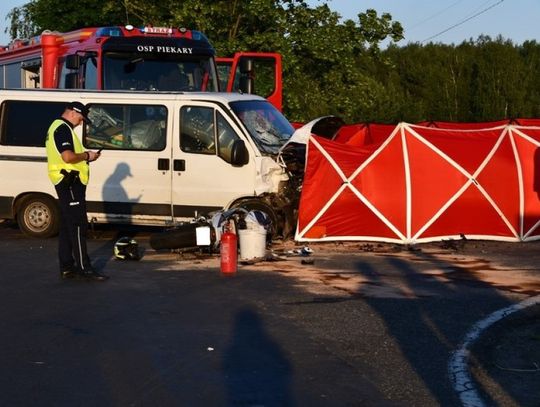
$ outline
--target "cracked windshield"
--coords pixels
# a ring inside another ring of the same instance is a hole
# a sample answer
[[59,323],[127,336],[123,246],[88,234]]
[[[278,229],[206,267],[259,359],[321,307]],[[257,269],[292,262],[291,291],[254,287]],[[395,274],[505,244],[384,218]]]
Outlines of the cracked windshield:
[[231,103],[232,107],[248,130],[251,136],[263,153],[272,154],[277,154],[282,146],[287,142],[294,132],[294,129],[284,116],[272,105],[266,101],[244,101]]

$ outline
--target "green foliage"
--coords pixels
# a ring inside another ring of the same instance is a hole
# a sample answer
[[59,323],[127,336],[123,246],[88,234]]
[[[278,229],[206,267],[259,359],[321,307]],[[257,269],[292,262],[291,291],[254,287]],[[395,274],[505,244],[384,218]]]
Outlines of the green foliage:
[[516,117],[540,117],[540,46],[535,40],[518,45],[499,37],[495,39],[483,36],[457,45],[411,43],[401,48],[393,44],[404,36],[403,27],[388,14],[369,9],[358,15],[356,20],[344,20],[322,0],[318,7],[309,7],[304,0],[159,0],[81,0],[74,2],[55,0],[32,0],[23,6],[13,9],[8,16],[10,27],[6,30],[12,38],[28,38],[45,30],[68,31],[82,27],[126,24],[186,27],[203,31],[213,43],[218,55],[226,56],[238,51],[256,51],[279,52],[283,55],[285,112],[291,121],[308,121],[317,116],[335,114],[350,122],[385,122],[435,120],[460,121],[485,121]]
[[15,8],[8,14],[11,24],[10,33],[12,38],[27,38],[42,33],[45,29],[63,32],[85,27],[108,25],[125,21],[125,11],[121,1],[108,1],[80,0],[73,2],[58,0],[33,0],[20,7]]
[[[305,121],[317,116],[328,114],[337,114],[350,122],[365,114],[369,114],[374,101],[384,89],[368,74],[363,62],[378,56],[378,43],[389,36],[398,41],[401,37],[401,27],[398,23],[390,25],[384,21],[377,25],[378,18],[375,11],[371,10],[359,15],[359,20],[370,23],[371,30],[359,23],[349,20],[341,23],[339,14],[331,11],[326,4],[313,9],[301,6],[289,11],[287,23],[287,42],[281,51],[284,55],[285,67],[284,77],[285,101],[288,116],[298,121]],[[365,35],[369,31],[371,35]]]
[[402,119],[408,121],[429,120],[470,122],[491,121],[509,118],[538,116],[538,104],[540,96],[540,83],[537,73],[540,66],[540,48],[536,42],[526,42],[521,47],[500,37],[494,40],[482,35],[475,41],[464,42],[458,46],[437,44],[410,44],[404,47],[390,47],[382,53],[393,65],[392,69],[377,69],[377,76],[380,82],[392,83],[394,87],[401,90],[413,100],[418,101],[413,112],[409,110]]

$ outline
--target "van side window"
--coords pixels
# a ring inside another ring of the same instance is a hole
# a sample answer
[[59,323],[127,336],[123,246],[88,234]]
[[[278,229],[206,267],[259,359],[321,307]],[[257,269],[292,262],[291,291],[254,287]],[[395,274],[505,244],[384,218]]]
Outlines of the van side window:
[[44,147],[47,131],[53,120],[61,116],[67,102],[24,101],[11,101],[9,100],[2,103],[1,108],[2,126],[0,130],[0,144],[14,146]]
[[217,115],[218,141],[219,156],[229,163],[231,162],[231,152],[234,141],[240,139],[236,133],[230,125],[218,111]]
[[206,107],[194,106],[186,106],[181,108],[180,115],[180,147],[182,151],[191,153],[216,155],[214,116],[214,109]]
[[166,107],[159,105],[89,104],[89,111],[90,124],[86,126],[84,137],[84,144],[87,148],[104,149],[162,151],[166,145],[166,134],[167,112]]

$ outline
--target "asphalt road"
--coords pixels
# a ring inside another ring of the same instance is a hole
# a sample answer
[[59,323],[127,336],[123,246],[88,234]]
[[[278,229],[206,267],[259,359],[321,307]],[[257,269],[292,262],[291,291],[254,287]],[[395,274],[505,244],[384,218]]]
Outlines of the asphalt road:
[[[112,259],[112,244],[121,232],[99,229],[88,243],[96,267],[112,277],[108,282],[60,281],[57,274],[56,241],[27,239],[11,226],[0,225],[0,297],[0,339],[0,406],[292,406],[462,406],[448,373],[448,360],[473,324],[495,311],[539,294],[540,243],[507,244],[477,243],[434,245],[409,250],[387,245],[358,244],[342,245],[313,245],[312,264],[302,264],[303,258],[286,255],[291,244],[273,247],[280,257],[275,261],[241,265],[234,277],[221,276],[217,257],[152,252],[148,245],[148,230],[135,236],[145,254],[140,262],[123,262]],[[480,393],[488,403],[504,399],[504,405],[533,405],[539,387],[529,389],[525,399],[515,392],[517,386],[494,374],[491,354],[481,347],[472,370]],[[500,334],[490,335],[490,350],[495,349]],[[532,326],[538,319],[535,313],[524,316]]]

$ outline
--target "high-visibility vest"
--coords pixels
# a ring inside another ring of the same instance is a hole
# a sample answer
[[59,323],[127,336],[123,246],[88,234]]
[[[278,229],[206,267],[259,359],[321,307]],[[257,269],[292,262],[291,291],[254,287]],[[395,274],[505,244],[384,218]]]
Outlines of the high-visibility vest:
[[62,180],[64,176],[61,172],[62,168],[69,172],[74,170],[79,172],[79,177],[81,182],[86,185],[88,184],[89,176],[89,164],[84,160],[75,164],[66,163],[62,158],[61,154],[58,150],[54,138],[54,134],[58,127],[62,125],[68,126],[72,135],[74,151],[76,153],[83,153],[85,150],[76,134],[71,126],[61,119],[56,119],[51,125],[47,133],[46,144],[45,142],[48,164],[48,175],[53,184],[56,185]]

